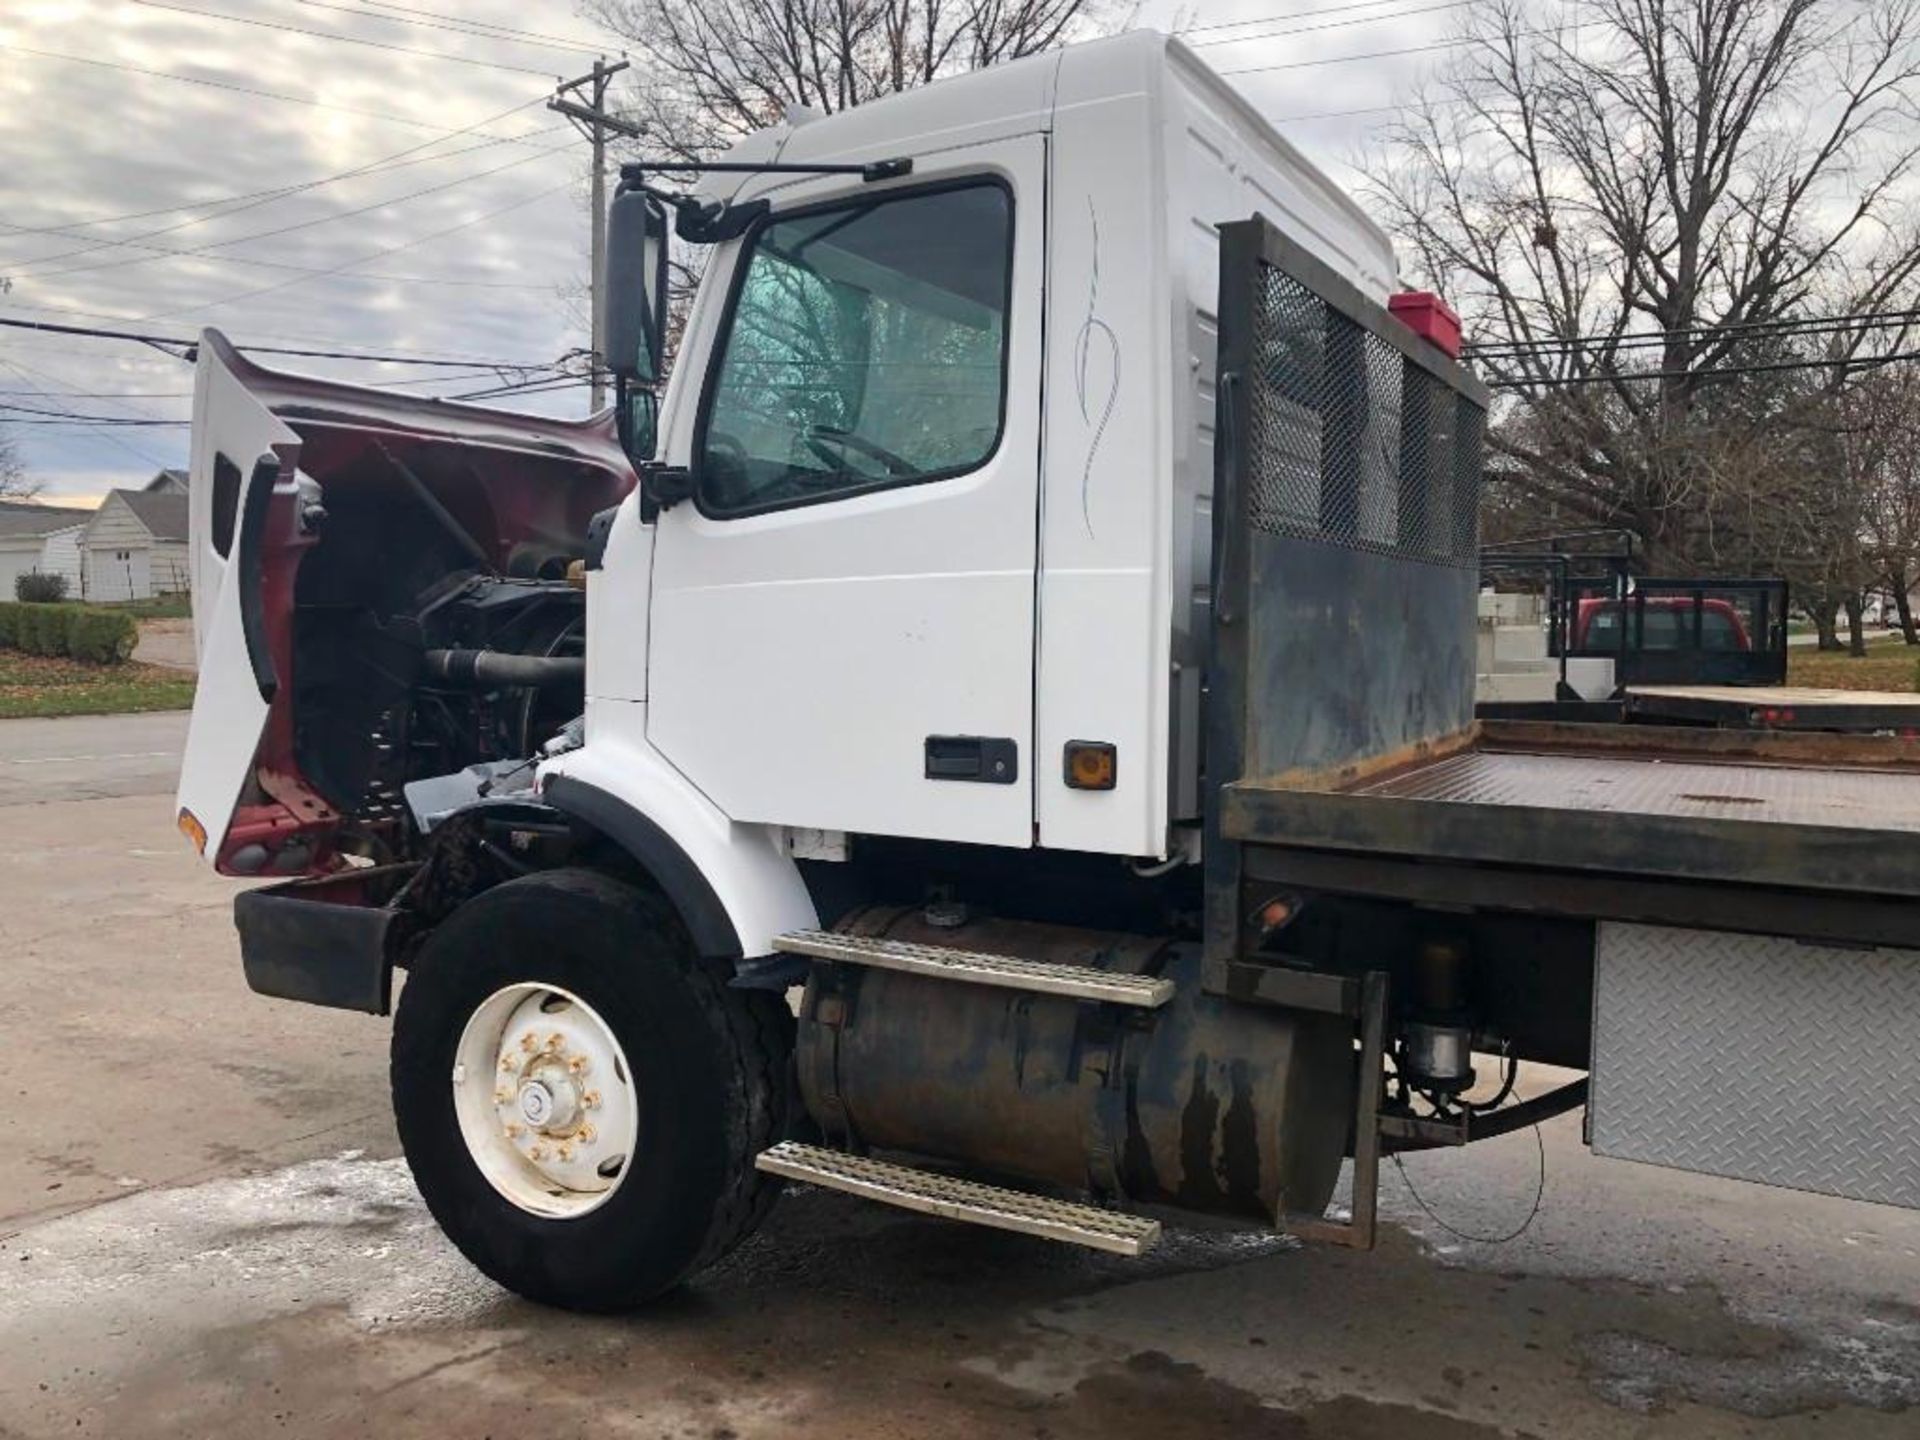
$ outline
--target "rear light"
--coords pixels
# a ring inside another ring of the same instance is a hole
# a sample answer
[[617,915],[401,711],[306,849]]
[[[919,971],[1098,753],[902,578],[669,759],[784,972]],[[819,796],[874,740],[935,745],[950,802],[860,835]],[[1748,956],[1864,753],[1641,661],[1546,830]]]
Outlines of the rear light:
[[1438,295],[1431,292],[1403,292],[1390,297],[1388,304],[1389,311],[1422,338],[1451,358],[1458,359],[1461,352],[1461,324],[1458,316]]

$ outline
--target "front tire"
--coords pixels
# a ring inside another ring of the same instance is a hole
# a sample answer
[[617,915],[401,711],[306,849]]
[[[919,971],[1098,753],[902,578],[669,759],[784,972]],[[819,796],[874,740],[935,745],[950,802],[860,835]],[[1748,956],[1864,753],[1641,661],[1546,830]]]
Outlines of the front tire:
[[794,1110],[792,1018],[780,995],[736,990],[696,956],[677,917],[661,898],[585,869],[527,875],[485,893],[445,920],[420,950],[402,993],[392,1037],[391,1090],[401,1144],[421,1195],[442,1230],[477,1268],[505,1287],[536,1301],[585,1311],[614,1311],[644,1304],[720,1258],[757,1226],[777,1194],[778,1182],[753,1170],[754,1155],[783,1138]]

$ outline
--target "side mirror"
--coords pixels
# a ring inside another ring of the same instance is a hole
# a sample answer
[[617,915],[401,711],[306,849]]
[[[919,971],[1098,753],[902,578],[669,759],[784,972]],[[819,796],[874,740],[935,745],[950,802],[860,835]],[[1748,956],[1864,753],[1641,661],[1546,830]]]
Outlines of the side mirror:
[[658,400],[653,388],[634,388],[627,391],[625,413],[618,417],[623,448],[636,464],[649,460],[654,454],[657,438]]
[[604,258],[602,333],[607,367],[623,380],[649,383],[659,380],[663,366],[668,272],[668,221],[664,205],[642,190],[628,190],[615,195],[609,210]]

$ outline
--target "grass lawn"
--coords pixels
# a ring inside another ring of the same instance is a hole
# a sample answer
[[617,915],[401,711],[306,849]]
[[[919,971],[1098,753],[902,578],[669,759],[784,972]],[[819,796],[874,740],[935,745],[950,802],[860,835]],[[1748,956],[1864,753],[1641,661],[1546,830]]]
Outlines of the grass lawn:
[[191,707],[195,677],[177,670],[129,662],[111,666],[27,655],[17,651],[0,648],[0,719],[183,709]]
[[1910,693],[1916,689],[1916,672],[1920,665],[1920,647],[1907,647],[1896,631],[1892,636],[1878,635],[1869,637],[1866,657],[1852,657],[1845,650],[1821,652],[1810,646],[1796,646],[1789,649],[1788,685],[1819,688],[1886,691]]
[[167,595],[151,599],[107,604],[102,607],[131,615],[137,620],[146,619],[176,619],[189,618],[191,614],[190,599],[185,593]]

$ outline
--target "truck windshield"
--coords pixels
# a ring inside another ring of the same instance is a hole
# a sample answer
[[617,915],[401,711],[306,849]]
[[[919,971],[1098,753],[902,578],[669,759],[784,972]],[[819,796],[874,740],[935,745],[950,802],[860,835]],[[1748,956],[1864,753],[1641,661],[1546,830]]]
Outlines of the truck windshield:
[[709,514],[736,515],[957,475],[983,464],[997,446],[1001,424],[1011,253],[1011,200],[1003,185],[986,181],[803,211],[762,225],[749,242],[695,454],[700,504]]

